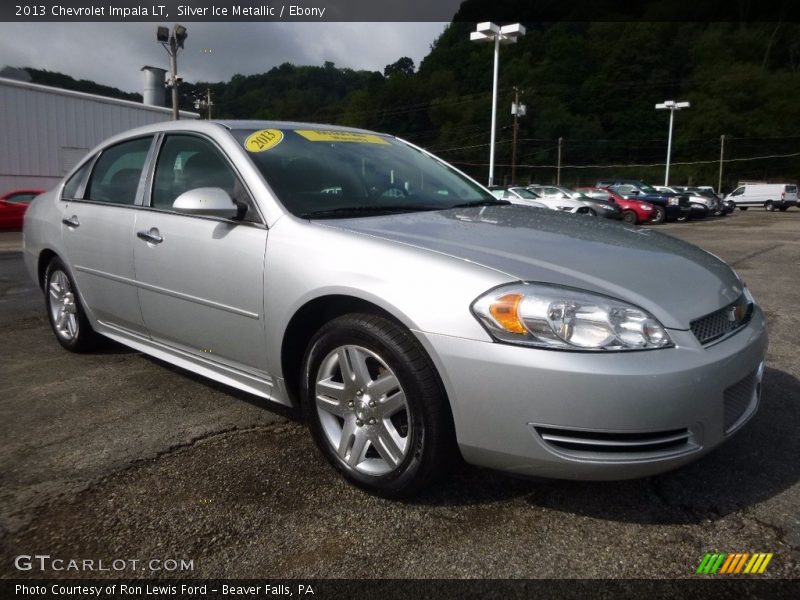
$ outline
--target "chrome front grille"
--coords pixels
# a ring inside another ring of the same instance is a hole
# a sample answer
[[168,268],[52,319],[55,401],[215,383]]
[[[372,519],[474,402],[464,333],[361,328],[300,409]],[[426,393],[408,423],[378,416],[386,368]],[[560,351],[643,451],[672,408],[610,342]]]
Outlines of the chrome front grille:
[[749,321],[752,311],[752,306],[743,294],[736,302],[704,316],[691,322],[690,327],[693,333],[700,343],[704,345],[712,342],[738,329]]
[[647,459],[670,456],[695,449],[699,446],[694,443],[691,431],[685,428],[652,432],[606,432],[566,429],[547,426],[534,425],[534,429],[545,445],[555,452],[586,460],[626,460]]
[[737,383],[731,386],[724,391],[724,427],[725,433],[729,433],[735,429],[744,421],[744,417],[748,415],[755,409],[758,397],[758,387],[759,383],[757,371],[754,371],[748,375]]

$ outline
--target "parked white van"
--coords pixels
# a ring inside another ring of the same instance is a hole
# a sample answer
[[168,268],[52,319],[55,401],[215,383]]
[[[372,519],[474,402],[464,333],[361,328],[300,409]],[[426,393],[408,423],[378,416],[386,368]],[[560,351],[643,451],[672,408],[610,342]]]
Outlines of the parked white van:
[[750,207],[763,207],[769,211],[779,210],[784,211],[790,207],[797,205],[797,188],[796,184],[772,183],[761,183],[757,184],[744,184],[739,186],[724,199],[734,201],[736,207],[745,210]]

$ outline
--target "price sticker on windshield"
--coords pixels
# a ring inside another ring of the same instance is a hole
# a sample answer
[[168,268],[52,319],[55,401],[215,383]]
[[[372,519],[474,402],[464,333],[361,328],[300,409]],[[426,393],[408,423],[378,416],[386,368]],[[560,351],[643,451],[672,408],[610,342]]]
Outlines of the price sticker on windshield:
[[339,142],[358,143],[379,144],[390,145],[382,136],[371,134],[333,130],[295,130],[296,133],[308,140],[314,142]]
[[263,129],[253,133],[246,138],[244,145],[246,150],[253,153],[262,152],[272,149],[283,140],[283,132],[276,129]]

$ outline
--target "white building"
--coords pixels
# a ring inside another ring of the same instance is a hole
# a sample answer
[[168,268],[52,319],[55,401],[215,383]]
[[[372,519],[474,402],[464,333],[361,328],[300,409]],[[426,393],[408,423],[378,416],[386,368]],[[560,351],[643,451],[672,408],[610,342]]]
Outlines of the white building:
[[[56,88],[0,77],[0,193],[19,188],[37,188],[50,189],[93,147],[113,135],[142,125],[171,120],[171,110],[167,108]],[[181,118],[195,119],[200,116],[196,113],[181,111]]]

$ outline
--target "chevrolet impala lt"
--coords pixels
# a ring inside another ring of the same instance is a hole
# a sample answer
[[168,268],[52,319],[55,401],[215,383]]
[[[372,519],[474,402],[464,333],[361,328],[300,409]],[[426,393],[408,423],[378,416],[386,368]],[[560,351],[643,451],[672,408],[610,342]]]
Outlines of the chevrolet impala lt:
[[67,351],[85,351],[106,337],[183,368],[281,404],[300,407],[322,455],[351,483],[390,498],[412,494],[442,475],[454,459],[522,475],[585,479],[623,479],[658,473],[699,458],[738,431],[758,409],[767,338],[764,315],[739,276],[720,259],[692,245],[647,229],[507,203],[437,157],[391,135],[298,122],[180,122],[143,127],[115,137],[94,149],[56,188],[33,201],[24,220],[25,265],[44,292],[46,311],[56,339]]

